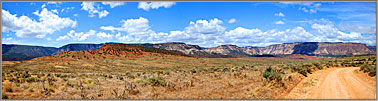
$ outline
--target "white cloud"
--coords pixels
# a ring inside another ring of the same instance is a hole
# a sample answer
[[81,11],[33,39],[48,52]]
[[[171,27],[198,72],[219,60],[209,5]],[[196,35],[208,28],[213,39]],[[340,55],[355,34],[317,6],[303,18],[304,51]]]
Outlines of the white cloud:
[[237,19],[233,18],[229,20],[228,23],[235,23],[237,21],[235,20]]
[[59,36],[56,40],[56,41],[65,40],[71,39],[69,37],[65,35],[66,36]]
[[117,37],[117,38],[121,36],[121,34],[122,33],[118,32],[115,37]]
[[124,2],[102,2],[103,5],[108,5],[112,8],[114,8],[118,6],[121,6],[125,4]]
[[138,8],[141,9],[148,11],[150,9],[157,9],[161,7],[168,8],[169,8],[174,5],[175,5],[175,2],[139,2]]
[[[375,40],[376,35],[363,35],[358,31],[362,31],[358,28],[359,25],[354,26],[355,28],[355,30],[349,30],[349,32],[343,32],[339,30],[341,29],[336,28],[333,24],[333,22],[323,19],[319,20],[315,20],[313,21],[309,21],[315,24],[312,24],[312,28],[316,30],[319,34],[320,35],[316,41],[331,42],[356,42],[365,43],[369,45],[375,45],[376,39]],[[322,22],[324,23],[322,24],[318,24]],[[352,26],[348,26],[346,27],[350,27]]]
[[73,16],[77,17],[79,15],[77,14],[73,14]]
[[284,22],[280,20],[281,21],[276,21],[275,24],[286,24]]
[[114,36],[108,33],[103,32],[99,32],[98,34],[97,32],[97,37],[101,38],[102,39],[110,39]]
[[56,14],[60,13],[56,10],[58,9],[56,9],[50,10]]
[[81,6],[83,7],[80,9],[87,11],[88,11],[89,15],[87,16],[91,17],[95,17],[96,12],[98,14],[99,18],[105,17],[110,13],[105,10],[99,11],[101,10],[100,7],[97,6],[97,8],[94,6],[96,6],[94,2],[82,2]]
[[112,26],[101,26],[100,28],[104,30],[117,31],[123,31],[128,33],[132,33],[145,32],[150,30],[150,26],[148,24],[148,19],[141,17],[137,18],[139,19],[132,19],[122,20],[121,23],[123,23],[121,27],[117,28]]
[[98,12],[99,16],[99,18],[105,17],[110,13],[105,10],[104,10],[100,12]]
[[51,38],[46,38],[46,40],[51,41]]
[[318,33],[324,35],[329,38],[334,38],[338,36],[339,34],[340,36],[339,31],[337,28],[335,28],[333,24],[313,24],[311,27],[314,29],[316,29]]
[[[213,47],[218,45],[229,44],[235,44],[241,46],[264,46],[268,45],[281,43],[304,42],[314,41],[317,42],[361,42],[366,43],[370,45],[375,45],[375,35],[365,36],[359,33],[345,33],[340,31],[331,24],[334,23],[325,19],[307,21],[313,25],[312,26],[316,33],[311,33],[299,26],[288,29],[282,30],[274,29],[263,31],[257,28],[251,29],[240,27],[228,31],[221,25],[223,22],[216,18],[208,20],[202,20],[190,21],[189,25],[182,30],[175,30],[168,33],[160,32],[156,32],[150,29],[149,20],[145,18],[141,17],[137,19],[129,19],[120,21],[123,25],[119,27],[109,26],[102,26],[101,29],[106,30],[115,31],[119,32],[115,36],[120,42],[133,43],[143,43],[147,42],[150,43],[173,42],[178,42],[176,41],[184,42],[188,44],[194,44],[199,45],[205,47]],[[103,33],[102,32],[103,36],[108,35],[111,37],[115,37],[112,35]],[[121,34],[121,32],[125,32],[125,34]]]
[[56,40],[56,41],[65,40],[69,40],[69,39],[73,40],[77,40],[81,41],[89,39],[87,38],[89,37],[96,34],[96,31],[94,30],[90,30],[87,32],[86,33],[82,32],[76,32],[73,30],[71,30],[71,31],[67,33],[67,34],[63,36],[59,36]]
[[224,27],[219,24],[221,24],[224,22],[216,18],[213,19],[209,21],[205,20],[198,20],[195,22],[193,22],[191,21],[188,27],[185,28],[185,32],[187,33],[191,33],[208,34],[216,34],[223,33],[225,31],[225,27]]
[[61,12],[65,11],[68,12],[70,10],[72,10],[76,7],[66,7],[62,9],[61,8]]
[[300,10],[301,10],[305,12],[316,13],[319,9],[319,8],[321,5],[321,3],[309,2],[279,2],[282,4],[297,5],[301,6],[297,9]]
[[40,7],[43,8],[47,7],[46,6],[46,4],[44,4]]
[[2,38],[2,40],[4,40],[8,41],[14,39],[11,37],[7,38]]
[[275,13],[274,16],[284,17],[285,15],[281,12],[277,13]]
[[7,10],[2,10],[2,24],[3,32],[11,31],[15,33],[17,37],[25,38],[28,37],[43,38],[48,34],[52,34],[55,32],[67,27],[75,27],[77,23],[77,22],[72,20],[68,18],[62,18],[55,14],[51,11],[49,11],[45,8],[43,8],[41,12],[37,11],[32,13],[40,18],[37,21],[26,16],[23,16],[17,17],[16,13],[15,15],[10,14]]
[[353,32],[362,33],[376,33],[376,27],[372,26],[360,25],[344,24],[340,24],[340,25],[339,29],[345,31]]
[[261,30],[256,28],[254,29],[249,29],[241,27],[238,27],[238,28],[225,32],[224,36],[218,38],[220,39],[217,40],[222,40],[220,44],[230,44],[230,43],[239,45],[248,46],[252,45],[257,46],[261,46],[270,45],[276,43],[297,42],[304,41],[308,41],[308,38],[310,38],[314,36],[303,28],[301,27],[296,27],[291,29],[287,29],[283,31],[280,31],[276,29],[269,30],[264,32]]
[[61,4],[63,2],[49,2],[46,4]]

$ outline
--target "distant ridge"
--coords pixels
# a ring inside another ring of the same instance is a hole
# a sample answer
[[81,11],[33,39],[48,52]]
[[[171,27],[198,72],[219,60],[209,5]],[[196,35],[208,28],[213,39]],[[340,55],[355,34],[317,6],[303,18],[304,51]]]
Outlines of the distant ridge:
[[98,49],[90,51],[70,51],[51,56],[34,58],[33,60],[53,61],[60,60],[65,60],[67,61],[80,59],[78,60],[96,60],[111,59],[109,60],[118,59],[125,59],[130,58],[141,55],[152,56],[152,55],[159,56],[169,55],[174,56],[187,56],[177,51],[167,50],[156,48],[148,47],[132,44],[112,43],[107,43]]
[[[376,54],[376,46],[366,46],[365,44],[357,43],[328,42],[303,42],[287,43],[270,45],[265,47],[255,47],[251,46],[241,47],[234,45],[229,44],[227,45],[222,45],[215,47],[207,48],[201,47],[197,45],[191,45],[181,42],[170,42],[166,43],[162,43],[154,44],[149,43],[137,44],[129,44],[132,45],[137,45],[142,46],[162,49],[167,50],[173,50],[192,57],[209,57],[214,58],[237,57],[261,57],[272,55],[299,54],[313,56],[340,56],[363,55]],[[58,48],[52,47],[33,46],[25,45],[14,45],[2,44],[2,60],[8,61],[12,61],[27,60],[38,57],[56,55],[64,52],[73,51],[90,51],[98,49],[105,44],[113,43],[116,44],[121,44],[123,43],[111,42],[106,42],[108,43],[96,44],[80,43],[68,44]]]

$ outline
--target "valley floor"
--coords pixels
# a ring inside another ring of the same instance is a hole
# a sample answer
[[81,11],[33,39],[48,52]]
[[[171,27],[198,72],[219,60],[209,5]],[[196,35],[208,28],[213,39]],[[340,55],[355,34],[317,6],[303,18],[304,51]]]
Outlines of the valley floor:
[[[346,65],[354,65],[362,63],[369,67],[367,70],[374,70],[371,68],[375,63],[375,56],[369,56],[348,57],[336,58],[308,59],[268,58],[200,58],[169,56],[139,56],[116,60],[87,60],[59,61],[3,61],[2,68],[2,93],[3,99],[282,99],[283,96],[288,99],[329,98],[339,98],[352,99],[357,98],[370,99],[374,98],[375,93],[375,80],[355,68],[351,68]],[[338,67],[348,67],[346,68],[336,68]]]

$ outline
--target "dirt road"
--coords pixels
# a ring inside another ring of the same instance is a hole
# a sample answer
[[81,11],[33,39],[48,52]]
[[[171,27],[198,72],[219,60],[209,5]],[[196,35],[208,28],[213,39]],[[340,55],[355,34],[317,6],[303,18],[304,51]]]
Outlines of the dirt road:
[[301,81],[301,83],[296,86],[285,98],[290,99],[376,99],[376,79],[368,76],[364,73],[357,70],[360,68],[352,67],[347,67],[345,68],[328,68],[325,70],[321,70],[316,72],[312,74],[308,77]]

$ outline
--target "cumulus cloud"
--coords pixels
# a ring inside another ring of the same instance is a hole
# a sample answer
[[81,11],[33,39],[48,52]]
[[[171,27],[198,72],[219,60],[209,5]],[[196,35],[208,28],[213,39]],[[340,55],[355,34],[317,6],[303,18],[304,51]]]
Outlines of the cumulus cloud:
[[237,19],[233,18],[229,20],[228,23],[235,23],[237,21],[235,20]]
[[14,39],[11,37],[7,38],[2,38],[2,40],[8,41]]
[[[125,42],[141,42],[154,41],[163,40],[159,38],[153,39],[151,39],[153,36],[157,36],[159,34],[157,33],[156,33],[152,30],[150,28],[148,19],[147,19],[143,17],[139,17],[138,19],[133,19],[121,20],[122,26],[118,27],[110,26],[101,26],[100,29],[112,31],[112,32],[117,31],[126,32],[127,34],[128,35],[121,36],[120,32],[116,35],[119,40]],[[149,37],[150,39],[148,39]]]
[[88,30],[90,31],[83,33],[85,32],[76,32],[73,30],[72,30],[67,33],[67,34],[63,36],[59,36],[56,40],[56,41],[65,40],[70,40],[68,39],[75,40],[80,40],[78,41],[87,40],[88,38],[88,37],[96,34],[96,31],[94,30]]
[[280,20],[281,21],[276,21],[275,24],[286,24],[284,22]]
[[69,12],[67,11],[72,10],[76,7],[66,7],[60,10],[62,11],[59,12],[65,12],[63,11]]
[[249,29],[241,27],[239,27],[232,30],[225,32],[224,36],[220,37],[220,40],[222,40],[222,44],[230,44],[230,43],[239,45],[248,46],[252,45],[257,46],[263,46],[277,43],[296,42],[304,41],[308,41],[308,38],[310,38],[314,36],[303,28],[301,27],[296,27],[291,29],[287,29],[282,31],[275,29],[270,30],[266,31],[263,31],[257,28],[253,29]]
[[101,18],[106,16],[110,13],[106,10],[102,10],[101,12],[101,8],[99,6],[95,7],[96,6],[94,2],[82,2],[81,6],[83,7],[80,9],[87,11],[88,11],[89,15],[87,16],[91,17],[95,17],[95,14],[98,14],[99,18]]
[[[340,30],[344,28],[339,29],[334,26],[332,22],[325,19],[320,19],[322,20],[318,20],[310,21],[310,22],[315,24],[312,24],[312,28],[316,30],[320,35],[316,41],[320,41],[339,42],[356,42],[365,43],[369,45],[375,45],[376,39],[375,40],[376,35],[362,35],[361,31],[358,27],[358,25],[354,26],[356,28],[353,30],[349,29],[348,32],[344,32]],[[370,31],[366,31],[368,32],[372,32],[371,29]],[[318,24],[321,23],[323,24]],[[349,27],[351,26],[346,26]],[[363,29],[362,27],[361,29]]]
[[148,11],[151,9],[157,9],[161,7],[168,8],[169,8],[174,5],[175,5],[175,2],[139,2],[138,8],[141,9]]
[[68,18],[62,18],[57,15],[52,11],[46,10],[48,9],[44,8],[39,12],[40,11],[33,12],[33,14],[38,16],[39,17],[38,21],[32,19],[27,16],[23,16],[17,17],[16,13],[13,15],[8,12],[10,11],[2,10],[2,24],[3,32],[11,31],[15,33],[17,37],[26,38],[26,37],[33,38],[43,38],[48,34],[52,34],[56,31],[58,31],[64,28],[71,27],[75,27],[77,23],[77,22],[72,20]]
[[187,33],[191,33],[208,34],[216,34],[223,33],[225,31],[225,27],[224,27],[219,24],[221,24],[224,22],[216,18],[214,18],[209,21],[205,20],[198,20],[195,22],[191,21],[188,27],[185,28],[185,30]]
[[[304,42],[314,41],[317,42],[360,42],[365,43],[369,45],[375,45],[375,35],[369,35],[367,36],[360,33],[354,32],[348,33],[340,31],[333,26],[332,22],[325,19],[307,21],[312,24],[311,28],[318,33],[311,33],[302,27],[300,26],[295,27],[283,30],[273,29],[264,31],[260,29],[256,28],[249,29],[249,28],[238,27],[234,29],[227,31],[223,25],[222,27],[223,21],[216,18],[208,20],[202,20],[190,21],[187,27],[182,30],[176,30],[167,32],[156,32],[150,29],[149,22],[147,18],[140,17],[136,19],[121,20],[122,26],[117,27],[113,26],[102,26],[101,29],[115,32],[119,32],[115,36],[109,35],[109,37],[116,37],[120,42],[133,43],[145,43],[178,42],[184,42],[190,44],[194,44],[199,45],[205,47],[213,47],[218,45],[229,44],[235,44],[241,46],[264,46],[268,45],[281,43]],[[107,34],[103,34],[104,36]]]
[[303,10],[301,11],[312,13],[316,13],[319,9],[319,8],[321,5],[321,3],[309,2],[279,2],[282,4],[294,5],[298,5],[301,6],[297,9],[299,10]]
[[110,39],[114,36],[108,33],[103,32],[99,32],[98,34],[97,32],[97,37],[101,38],[102,39]]
[[282,17],[286,16],[281,12],[273,14],[276,16]]
[[137,18],[139,19],[131,19],[123,20],[121,21],[122,25],[121,27],[105,26],[101,26],[100,29],[114,31],[123,31],[129,33],[134,33],[150,31],[150,26],[148,24],[148,19],[141,17]]
[[58,9],[55,9],[51,10],[51,11],[57,14],[60,13],[56,10]]
[[353,32],[362,33],[376,33],[376,27],[374,26],[358,25],[344,24],[340,24],[340,25],[339,29],[345,31]]
[[340,36],[339,30],[336,28],[335,28],[333,24],[316,24],[318,23],[314,24],[311,26],[312,28],[317,30],[317,32],[323,35],[324,35],[329,38],[334,38],[338,36],[339,34]]
[[103,5],[108,5],[112,8],[114,8],[118,6],[121,6],[125,4],[124,2],[102,2]]

